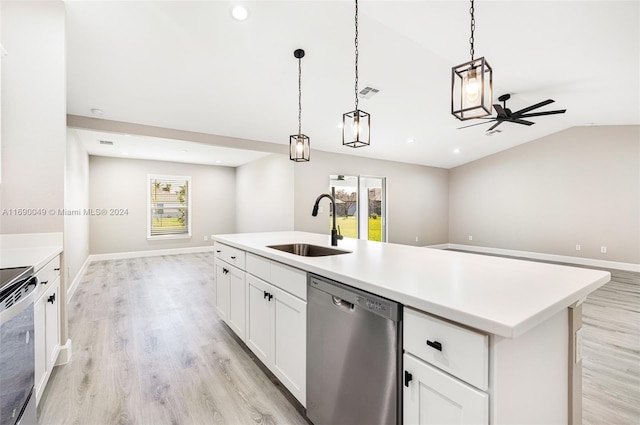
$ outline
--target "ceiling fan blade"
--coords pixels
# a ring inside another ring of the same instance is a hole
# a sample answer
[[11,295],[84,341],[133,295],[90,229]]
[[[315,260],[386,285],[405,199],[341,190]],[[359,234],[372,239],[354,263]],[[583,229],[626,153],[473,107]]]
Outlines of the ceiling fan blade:
[[[467,125],[462,127],[458,127],[457,129],[461,129],[475,126],[485,124],[489,122],[491,122],[489,121],[484,121],[486,122],[474,123],[476,124]],[[495,121],[495,119],[491,119],[492,122],[493,121]]]
[[507,115],[503,107],[502,106],[498,104],[494,104],[493,107],[496,109],[498,116],[504,116],[506,117]]
[[498,121],[488,129],[485,131],[488,132],[494,129],[504,121]]
[[509,122],[511,122],[525,125],[530,126],[536,123],[533,122],[520,119],[514,119]]
[[557,114],[561,114],[566,112],[566,109],[561,110],[548,111],[533,113],[527,114],[523,114],[518,116],[519,118],[523,118],[539,116]]
[[553,99],[549,99],[542,102],[533,105],[522,109],[515,112],[514,111],[512,115],[517,115],[526,113],[530,111],[547,105],[554,102],[554,100]]

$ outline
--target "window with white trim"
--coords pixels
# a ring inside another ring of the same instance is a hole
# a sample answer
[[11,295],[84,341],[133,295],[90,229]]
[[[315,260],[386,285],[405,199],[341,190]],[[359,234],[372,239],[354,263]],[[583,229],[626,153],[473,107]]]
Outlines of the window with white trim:
[[147,175],[148,198],[147,237],[152,239],[191,238],[191,195],[192,189],[191,178],[187,176],[153,175]]

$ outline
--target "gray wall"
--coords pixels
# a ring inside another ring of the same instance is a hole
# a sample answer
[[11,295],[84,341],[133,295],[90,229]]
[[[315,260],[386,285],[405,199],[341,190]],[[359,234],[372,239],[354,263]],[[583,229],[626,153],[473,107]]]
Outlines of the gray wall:
[[[128,216],[93,216],[90,221],[90,246],[91,254],[112,253],[193,247],[210,245],[211,241],[204,241],[203,236],[224,233],[233,233],[235,229],[235,172],[234,168],[164,162],[90,156],[90,208],[128,208]],[[191,239],[157,240],[149,241],[146,236],[147,202],[147,174],[162,174],[192,176],[192,235]]]
[[328,233],[329,214],[328,201],[323,200],[324,212],[315,217],[310,216],[317,195],[329,192],[329,178],[330,174],[363,175],[386,177],[387,181],[388,211],[388,242],[422,246],[448,242],[448,170],[439,168],[337,154],[318,151],[312,151],[311,162],[294,164],[295,169],[294,194],[295,203],[294,210],[295,230],[322,233]]
[[1,140],[2,182],[0,186],[0,207],[8,209],[17,208],[44,208],[47,214],[31,216],[1,216],[0,233],[42,233],[63,231],[63,216],[57,214],[57,210],[63,208],[64,196],[64,171],[66,136],[66,75],[65,52],[65,8],[63,2],[17,2],[1,1],[0,6],[2,10],[2,42],[9,55],[2,59],[2,99],[1,103],[2,135]]
[[[84,210],[89,208],[89,155],[77,137],[75,130],[69,129],[67,133],[67,142],[65,172],[65,194],[64,205],[67,210]],[[76,277],[89,254],[90,222],[88,215],[65,215],[64,220],[64,240],[65,274],[66,280],[70,285]]]
[[[449,242],[453,243],[582,257],[640,264],[640,126],[591,126],[572,128],[449,170],[450,200]],[[600,253],[600,246],[607,246],[607,254]],[[581,251],[576,251],[575,244],[581,244]],[[473,241],[468,240],[468,235],[473,235]]]
[[274,154],[236,168],[236,229],[237,233],[293,230],[294,194],[293,190],[294,174],[294,163],[285,155]]

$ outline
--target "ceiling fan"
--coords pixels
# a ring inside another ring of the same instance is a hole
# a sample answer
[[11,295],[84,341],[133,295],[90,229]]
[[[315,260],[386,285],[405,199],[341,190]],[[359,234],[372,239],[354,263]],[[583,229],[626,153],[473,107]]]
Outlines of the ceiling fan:
[[540,112],[528,113],[531,111],[554,102],[552,98],[514,112],[506,107],[506,101],[510,98],[510,94],[504,94],[497,99],[504,104],[503,105],[495,104],[493,106],[497,112],[497,116],[493,117],[479,118],[487,120],[489,121],[469,125],[457,128],[460,129],[485,124],[489,122],[497,122],[485,131],[489,132],[493,130],[503,122],[510,122],[530,126],[536,123],[522,119],[523,118],[527,118],[546,115],[561,114],[566,112],[566,109]]

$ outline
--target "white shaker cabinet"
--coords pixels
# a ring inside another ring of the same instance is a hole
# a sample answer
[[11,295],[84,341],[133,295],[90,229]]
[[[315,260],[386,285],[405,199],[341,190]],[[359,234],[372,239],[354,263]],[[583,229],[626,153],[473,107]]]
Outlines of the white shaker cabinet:
[[35,361],[35,376],[36,402],[39,402],[58,357],[60,345],[60,259],[58,255],[56,257],[36,272],[39,293],[34,304],[34,339]]
[[409,354],[405,354],[403,358],[404,364],[404,376],[403,409],[404,424],[439,425],[453,425],[488,424],[488,394],[478,390],[448,375],[427,363],[416,358]]
[[306,401],[306,302],[260,279],[248,274],[247,279],[247,329],[246,342],[248,346],[254,353],[304,406]]
[[246,287],[244,267],[245,253],[232,247],[217,243],[214,243],[215,264],[214,297],[215,307],[218,315],[234,332],[241,340],[245,341],[246,324],[245,326],[246,306]]

